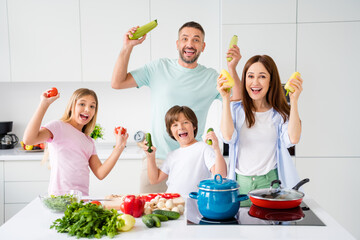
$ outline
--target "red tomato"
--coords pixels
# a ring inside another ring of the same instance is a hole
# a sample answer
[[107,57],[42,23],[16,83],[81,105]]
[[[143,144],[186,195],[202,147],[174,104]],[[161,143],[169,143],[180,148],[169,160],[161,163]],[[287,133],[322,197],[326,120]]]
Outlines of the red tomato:
[[45,143],[40,143],[39,145],[40,149],[45,149]]
[[58,92],[57,88],[54,87],[50,89],[47,91],[47,96],[48,98],[52,97],[57,96]]
[[115,134],[119,134],[118,133],[121,128],[121,135],[125,135],[127,133],[127,129],[119,126],[120,127],[115,127]]
[[124,203],[123,202],[120,206],[120,211],[124,213],[125,213],[124,207]]
[[94,200],[95,201],[91,201],[91,203],[96,205],[101,206],[101,202]]

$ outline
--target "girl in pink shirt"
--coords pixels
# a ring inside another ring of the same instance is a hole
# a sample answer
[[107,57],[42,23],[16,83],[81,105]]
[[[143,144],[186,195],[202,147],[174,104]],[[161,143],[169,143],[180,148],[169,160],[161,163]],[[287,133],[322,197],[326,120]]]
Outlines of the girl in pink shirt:
[[84,196],[89,196],[89,167],[97,178],[103,180],[113,168],[125,147],[128,137],[127,133],[122,135],[120,130],[116,136],[116,146],[109,157],[103,164],[97,155],[94,142],[89,136],[93,130],[96,122],[98,107],[98,100],[95,92],[89,89],[81,88],[75,91],[71,97],[64,114],[60,120],[55,120],[40,128],[42,120],[49,106],[60,97],[60,94],[48,98],[47,91],[43,92],[40,103],[35,113],[31,119],[24,133],[23,142],[27,145],[32,145],[41,143],[46,141],[49,142],[49,152],[51,164],[51,170],[50,181],[48,191],[49,194],[60,195],[66,194],[73,190],[80,190]]

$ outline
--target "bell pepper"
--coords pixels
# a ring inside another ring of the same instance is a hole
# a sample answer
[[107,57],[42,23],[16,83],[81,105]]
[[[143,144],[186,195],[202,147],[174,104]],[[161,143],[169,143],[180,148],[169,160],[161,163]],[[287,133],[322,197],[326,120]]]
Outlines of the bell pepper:
[[299,72],[294,72],[288,80],[284,87],[285,89],[286,91],[287,89],[286,96],[287,96],[289,92],[294,92],[295,90],[290,84],[290,82],[291,80],[302,76],[301,75]]
[[141,197],[137,197],[134,195],[126,195],[123,202],[121,208],[125,214],[129,214],[136,218],[142,216],[144,209],[145,201]]

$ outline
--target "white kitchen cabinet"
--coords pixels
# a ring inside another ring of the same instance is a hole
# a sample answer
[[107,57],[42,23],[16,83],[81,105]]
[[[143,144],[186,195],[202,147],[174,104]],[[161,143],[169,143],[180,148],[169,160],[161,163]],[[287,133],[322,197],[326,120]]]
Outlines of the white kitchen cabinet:
[[79,10],[79,2],[71,0],[54,1],[32,0],[14,0],[7,1],[8,7],[9,37],[10,41],[11,77],[12,81],[17,82],[30,82],[81,81],[81,66],[80,33]]
[[260,23],[266,24],[273,23],[296,23],[296,0],[274,0],[270,1],[266,0],[222,0],[222,24],[227,25],[239,24]]
[[359,220],[356,220],[360,213],[360,207],[359,203],[360,195],[360,190],[358,186],[359,180],[360,158],[329,158],[325,157],[321,158],[302,158],[296,157],[296,165],[301,178],[309,178],[311,181],[303,186],[304,190],[306,196],[314,199],[327,212],[339,222],[342,226],[348,230],[355,236],[360,236]]
[[106,178],[102,180],[97,179],[94,174],[91,173],[90,178],[90,196],[103,198],[104,197],[111,194],[138,194],[140,191],[140,177],[142,166],[142,159],[120,159],[116,164],[112,170]]
[[0,70],[1,68],[0,75],[0,82],[9,82],[10,80],[10,68],[9,47],[9,38],[8,31],[7,10],[7,1],[5,0],[0,0],[0,54]]
[[[83,79],[85,81],[105,81],[110,82],[114,66],[123,44],[123,38],[125,34],[131,27],[145,24],[151,21],[150,16],[149,5],[150,1],[146,0],[121,1],[115,0],[88,0],[84,1],[80,0],[81,44]],[[133,50],[128,68],[130,70],[137,68],[150,61],[150,53],[151,33],[141,45],[136,46]],[[155,28],[154,32],[160,30]]]
[[228,49],[230,40],[233,35],[238,35],[238,44],[242,57],[242,58],[237,67],[238,76],[241,77],[244,65],[253,55],[268,55],[273,58],[277,65],[281,80],[284,84],[295,70],[296,48],[296,24],[258,24],[254,25],[250,24],[242,24],[240,25],[223,25],[222,34],[222,67],[227,69],[226,60],[226,53]]
[[360,131],[360,126],[357,121],[360,117],[360,108],[356,107],[360,101],[360,96],[357,91],[360,87],[360,81],[356,80],[358,76],[360,48],[360,22],[328,23],[299,24],[297,59],[298,68],[304,80],[304,90],[300,96],[299,105],[299,110],[302,121],[302,135],[300,143],[296,146],[296,153],[297,157],[356,157],[360,156],[360,149],[357,141]]
[[50,171],[47,167],[40,164],[40,161],[4,161],[4,189],[3,193],[4,197],[4,213],[5,215],[3,219],[6,221],[19,211],[30,202],[40,194],[46,194],[48,187],[48,183],[50,175]]
[[4,165],[3,161],[0,161],[0,227],[4,222],[4,173]]
[[191,0],[184,0],[174,5],[174,1],[160,0],[152,0],[150,4],[151,19],[158,19],[159,26],[153,31],[151,39],[151,59],[153,60],[166,57],[167,58],[177,59],[179,56],[178,50],[176,48],[176,42],[178,38],[178,29],[185,23],[191,21],[198,22],[203,28],[205,32],[205,40],[206,46],[204,51],[199,58],[199,63],[207,67],[211,67],[217,70],[220,70],[220,20],[220,0],[199,0],[195,1]]
[[298,0],[298,23],[307,22],[322,22],[345,21],[360,21],[360,1],[356,0],[334,0],[330,1],[326,0],[315,0],[317,1],[309,0]]

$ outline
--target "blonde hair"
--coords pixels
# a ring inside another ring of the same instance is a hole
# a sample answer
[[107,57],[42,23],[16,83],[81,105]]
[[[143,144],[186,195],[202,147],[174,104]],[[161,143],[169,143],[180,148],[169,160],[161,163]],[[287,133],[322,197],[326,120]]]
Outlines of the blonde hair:
[[85,96],[89,95],[94,97],[96,104],[95,109],[95,113],[93,117],[89,123],[88,123],[82,128],[82,132],[86,135],[90,136],[95,126],[97,117],[98,107],[98,99],[96,93],[92,90],[85,88],[80,88],[75,91],[72,95],[70,99],[63,115],[61,119],[60,120],[64,122],[70,122],[71,118],[72,118],[72,114],[74,111],[77,100]]
[[[96,103],[95,112],[95,113],[91,121],[82,128],[82,132],[86,135],[90,136],[95,126],[97,117],[98,107],[98,99],[96,93],[92,90],[84,88],[80,88],[75,91],[72,95],[70,99],[63,115],[61,119],[60,120],[64,122],[70,122],[72,115],[73,112],[75,108],[76,101],[81,98],[89,95],[94,97]],[[48,144],[46,144],[46,149],[45,147],[43,158],[40,165],[44,165],[48,160],[49,155],[48,148]],[[50,169],[50,163],[47,168]]]

